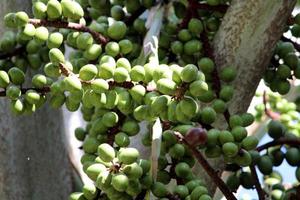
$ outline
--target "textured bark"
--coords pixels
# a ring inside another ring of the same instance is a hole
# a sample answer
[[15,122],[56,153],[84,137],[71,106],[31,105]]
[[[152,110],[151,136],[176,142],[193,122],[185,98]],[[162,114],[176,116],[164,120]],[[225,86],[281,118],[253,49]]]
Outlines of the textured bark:
[[[72,188],[71,169],[67,151],[62,113],[60,110],[55,110],[45,106],[34,114],[17,117],[12,114],[9,109],[9,100],[1,97],[0,102],[0,138],[1,142],[0,149],[0,199],[7,200],[62,200],[67,200]],[[30,0],[12,0],[10,1],[1,1],[0,14],[1,21],[0,26],[1,28],[0,33],[3,33],[3,18],[4,14],[10,11],[14,11],[24,9],[30,10]]]
[[[237,77],[233,84],[235,89],[235,94],[229,105],[229,110],[231,114],[246,112],[249,105],[266,68],[270,61],[274,49],[277,42],[283,34],[287,20],[291,13],[296,2],[295,0],[244,0],[233,0],[231,6],[225,15],[219,30],[214,40],[213,44],[217,66],[219,71],[223,67],[230,65],[236,68],[238,72]],[[221,174],[224,168],[223,161],[214,159],[210,162]],[[212,194],[216,188],[209,177],[204,178]],[[206,177],[206,173],[199,166],[197,169],[198,173]],[[225,122],[223,121],[215,125],[221,128],[226,126]]]

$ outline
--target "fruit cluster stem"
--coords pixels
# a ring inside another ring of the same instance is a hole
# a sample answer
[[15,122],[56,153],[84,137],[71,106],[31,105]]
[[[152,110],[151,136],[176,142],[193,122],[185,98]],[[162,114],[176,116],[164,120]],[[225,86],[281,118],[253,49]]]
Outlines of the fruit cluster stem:
[[68,22],[58,20],[54,21],[50,21],[42,19],[29,19],[29,23],[35,26],[44,26],[49,27],[62,28],[69,29],[81,32],[87,32],[91,34],[97,43],[102,44],[106,44],[108,41],[108,39],[101,34],[97,32],[92,30],[84,25],[78,23]]
[[294,139],[286,138],[282,137],[282,138],[277,139],[260,146],[256,148],[257,152],[258,150],[259,152],[274,146],[285,145],[297,146],[300,147],[300,139]]
[[266,198],[266,192],[263,190],[259,181],[259,179],[254,165],[250,165],[251,174],[253,178],[255,187],[256,188],[259,199],[260,200],[265,200]]
[[226,198],[228,200],[237,200],[236,198],[224,182],[220,177],[217,172],[212,167],[204,157],[201,152],[199,152],[196,148],[196,147],[189,145],[189,144],[179,132],[174,132],[175,135],[179,141],[187,146],[192,152],[192,153],[199,163],[217,186],[221,191]]

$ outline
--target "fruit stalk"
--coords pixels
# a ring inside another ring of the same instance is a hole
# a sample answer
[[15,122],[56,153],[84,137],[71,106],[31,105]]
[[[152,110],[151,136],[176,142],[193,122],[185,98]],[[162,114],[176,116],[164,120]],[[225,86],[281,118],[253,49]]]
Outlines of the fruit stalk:
[[265,200],[266,194],[264,190],[263,190],[259,181],[257,173],[254,165],[250,165],[251,174],[253,178],[255,187],[257,191],[259,198],[259,200]]

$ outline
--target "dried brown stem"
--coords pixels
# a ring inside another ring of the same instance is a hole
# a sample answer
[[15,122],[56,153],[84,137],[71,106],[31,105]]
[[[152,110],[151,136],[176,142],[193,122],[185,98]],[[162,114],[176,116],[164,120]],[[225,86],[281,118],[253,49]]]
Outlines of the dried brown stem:
[[94,31],[87,27],[81,24],[71,22],[57,21],[52,21],[37,19],[29,19],[29,23],[34,25],[35,26],[44,26],[49,27],[62,28],[74,30],[81,32],[87,32],[91,34],[97,43],[102,44],[106,44],[108,41],[108,39],[101,34],[95,31]]
[[174,133],[180,142],[184,144],[190,149],[192,153],[199,163],[217,186],[221,191],[223,193],[227,200],[237,200],[236,198],[224,182],[220,177],[217,172],[208,162],[204,157],[201,152],[199,152],[196,148],[196,147],[189,145],[189,144],[179,132],[174,132]]

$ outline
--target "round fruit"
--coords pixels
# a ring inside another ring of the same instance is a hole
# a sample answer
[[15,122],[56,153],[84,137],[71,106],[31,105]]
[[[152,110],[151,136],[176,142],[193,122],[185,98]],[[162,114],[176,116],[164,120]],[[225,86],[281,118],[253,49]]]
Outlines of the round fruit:
[[175,172],[178,177],[185,178],[191,173],[191,169],[189,165],[188,164],[184,162],[182,162],[178,163],[175,167]]
[[265,155],[266,156],[262,156],[259,160],[257,164],[258,167],[262,174],[263,173],[265,175],[269,175],[272,171],[273,164],[272,161],[269,156]]
[[129,184],[129,180],[127,176],[122,174],[118,174],[112,177],[112,181],[111,183],[114,188],[118,191],[122,192],[126,190]]
[[222,148],[224,155],[229,157],[233,157],[237,155],[238,151],[239,150],[237,145],[235,143],[229,142],[224,144],[223,144]]
[[139,156],[139,153],[137,149],[133,148],[121,148],[117,156],[118,156],[119,161],[122,163],[127,164],[131,164],[137,160]]
[[98,146],[98,150],[97,151],[99,156],[103,161],[108,162],[112,161],[115,157],[115,152],[114,148],[110,145],[106,143],[104,143]]
[[196,146],[205,144],[207,141],[207,133],[205,129],[199,128],[193,128],[191,129],[186,133],[185,137],[184,137],[187,142],[192,146]]
[[272,120],[268,125],[268,133],[272,138],[277,139],[283,136],[284,134],[285,129],[284,128],[282,124],[278,121]]

